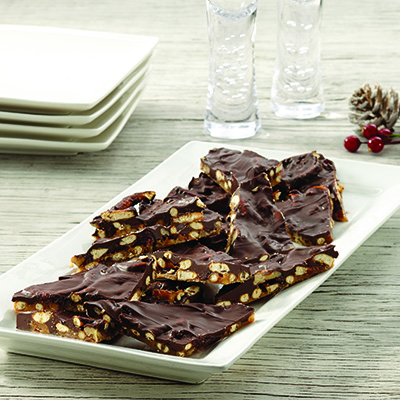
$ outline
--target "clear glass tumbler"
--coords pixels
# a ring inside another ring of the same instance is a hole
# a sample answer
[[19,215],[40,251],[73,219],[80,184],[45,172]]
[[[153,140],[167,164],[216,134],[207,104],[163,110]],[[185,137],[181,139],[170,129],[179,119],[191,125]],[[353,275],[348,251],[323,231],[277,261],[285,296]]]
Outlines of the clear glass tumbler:
[[250,137],[256,134],[261,125],[258,113],[258,100],[256,90],[255,65],[254,61],[255,53],[254,46],[257,6],[257,0],[206,0],[208,34],[210,50],[209,61],[209,78],[205,121],[204,121],[206,132],[213,137],[225,139],[238,139]]
[[320,56],[320,30],[322,15],[322,0],[277,0],[278,23],[277,32],[277,49],[276,62],[272,85],[271,96],[272,110],[279,117],[300,119],[313,118],[321,114],[324,109],[324,98],[322,80]]

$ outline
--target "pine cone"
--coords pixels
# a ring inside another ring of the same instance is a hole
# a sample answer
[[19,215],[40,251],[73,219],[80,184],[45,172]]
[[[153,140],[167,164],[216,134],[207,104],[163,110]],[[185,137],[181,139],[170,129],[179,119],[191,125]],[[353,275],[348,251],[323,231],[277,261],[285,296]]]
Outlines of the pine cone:
[[399,105],[399,95],[391,88],[387,91],[382,89],[381,86],[377,85],[372,89],[369,84],[364,84],[364,86],[354,92],[350,99],[349,104],[350,109],[349,118],[351,122],[362,128],[369,123],[375,124],[379,129],[384,128],[392,129],[398,119],[400,110]]

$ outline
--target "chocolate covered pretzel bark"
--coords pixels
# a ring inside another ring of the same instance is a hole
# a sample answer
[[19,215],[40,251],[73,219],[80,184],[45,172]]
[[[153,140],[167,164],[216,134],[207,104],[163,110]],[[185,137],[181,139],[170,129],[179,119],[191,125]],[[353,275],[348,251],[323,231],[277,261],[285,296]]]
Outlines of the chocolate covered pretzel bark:
[[187,189],[179,186],[173,187],[164,200],[175,200],[187,197],[197,197],[210,209],[224,216],[225,216],[230,212],[229,207],[230,195],[204,173],[200,173],[199,177],[193,177],[189,183]]
[[273,194],[265,174],[261,174],[252,180],[242,183],[232,197],[230,205],[231,209],[231,214],[229,215],[230,227],[226,251],[235,258],[238,258],[245,262],[252,262],[266,258],[269,254],[286,252],[293,248],[293,244],[286,230],[284,218],[279,210],[274,203],[273,198]]
[[197,352],[203,351],[244,326],[254,321],[254,308],[239,304],[228,306],[207,305],[202,303],[184,304],[164,304],[137,302],[116,303],[104,301],[86,303],[88,315],[106,315],[119,322],[122,326],[125,334],[145,343],[158,352],[185,357]]
[[200,173],[199,177],[193,177],[188,186],[189,190],[199,196],[206,206],[224,216],[226,216],[230,211],[229,205],[230,201],[230,195],[223,189],[214,180],[209,177],[204,173]]
[[120,237],[147,227],[155,225],[169,226],[198,221],[202,219],[205,206],[203,202],[197,197],[193,196],[190,197],[187,196],[179,198],[171,199],[164,201],[158,199],[147,202],[142,202],[140,208],[134,207],[130,207],[126,209],[112,209],[102,213],[92,221],[92,225],[97,228],[93,236],[97,238],[109,238]]
[[269,171],[279,165],[279,161],[266,158],[253,151],[245,150],[243,152],[225,148],[216,148],[209,151],[209,153],[201,159],[201,170],[225,190],[228,194],[233,194],[242,182],[246,181],[253,178],[262,173],[269,173]]
[[44,334],[50,334],[67,338],[77,339],[89,342],[98,343],[104,341],[110,340],[120,334],[120,329],[112,322],[108,322],[104,319],[93,319],[81,314],[75,314],[71,312],[57,311],[33,311],[29,312],[21,312],[17,314],[17,329],[27,331],[36,332]]
[[313,152],[292,156],[281,161],[280,165],[276,167],[273,171],[270,171],[270,179],[275,192],[277,191],[276,197],[278,197],[277,200],[285,200],[291,191],[296,190],[303,186],[307,182],[315,178],[322,168],[319,158],[321,157],[317,152],[313,151]]
[[316,186],[309,189],[303,193],[296,191],[291,192],[288,199],[282,202],[275,203],[284,216],[287,230],[292,240],[297,243],[307,246],[317,246],[331,243],[333,241],[332,230],[334,223],[332,217],[332,207],[329,189],[320,186]]
[[327,245],[319,247],[303,248],[292,249],[288,254],[273,254],[265,261],[251,265],[251,278],[246,283],[223,286],[215,298],[215,303],[227,305],[237,303],[241,303],[246,304],[257,300],[261,298],[268,300],[286,288],[328,270],[333,267],[335,259],[338,257],[338,252],[334,249],[334,245]]
[[227,284],[235,282],[243,282],[249,278],[251,269],[239,260],[232,257],[224,252],[217,252],[196,242],[197,243],[180,245],[169,249],[161,250],[152,253],[157,260],[155,268],[157,278],[162,278],[166,279],[190,282],[197,282],[219,284]]
[[297,190],[303,193],[313,186],[322,186],[329,189],[333,206],[332,215],[335,220],[344,222],[348,220],[345,214],[342,195],[343,187],[338,180],[334,163],[315,151],[308,153],[294,156],[284,159],[279,167],[275,169],[275,179],[272,184],[275,196],[275,200],[280,201],[285,200],[291,191]]
[[333,208],[332,211],[332,215],[333,219],[342,222],[348,221],[345,210],[342,193],[344,189],[344,187],[339,181],[337,177],[336,168],[334,162],[326,158],[319,154],[319,160],[322,166],[322,168],[318,174],[312,179],[308,182],[305,182],[298,190],[304,192],[311,187],[316,186],[323,186],[329,189]]
[[108,265],[152,252],[158,249],[185,242],[219,234],[222,226],[222,221],[220,215],[208,209],[204,209],[201,220],[169,226],[156,225],[144,228],[136,232],[128,234],[124,236],[108,239],[98,239],[92,244],[86,253],[73,256],[71,262],[81,270],[91,268],[100,263],[104,263]]
[[84,312],[83,305],[85,301],[91,301],[101,299],[112,299],[116,301],[139,300],[145,293],[153,280],[153,265],[156,260],[152,257],[144,256],[130,261],[107,266],[100,264],[93,268],[75,274],[62,276],[56,281],[33,285],[15,293],[12,298],[16,312],[27,311],[49,310],[51,311],[64,310],[78,312]]

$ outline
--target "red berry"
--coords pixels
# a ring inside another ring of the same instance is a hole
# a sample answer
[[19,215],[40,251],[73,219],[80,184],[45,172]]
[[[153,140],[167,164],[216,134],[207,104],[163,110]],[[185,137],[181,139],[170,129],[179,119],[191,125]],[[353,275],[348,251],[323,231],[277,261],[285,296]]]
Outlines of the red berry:
[[370,138],[368,141],[368,150],[374,153],[378,153],[382,151],[384,147],[384,143],[382,138],[378,136],[377,136]]
[[392,131],[390,129],[386,128],[383,128],[378,131],[378,135],[384,139],[390,139],[391,134],[392,136]]
[[370,138],[378,135],[378,129],[376,125],[371,123],[366,125],[365,125],[362,131],[362,135],[367,139],[371,139]]
[[361,141],[360,140],[357,136],[353,135],[346,137],[344,141],[344,146],[347,151],[352,152],[356,152],[360,146],[361,145]]

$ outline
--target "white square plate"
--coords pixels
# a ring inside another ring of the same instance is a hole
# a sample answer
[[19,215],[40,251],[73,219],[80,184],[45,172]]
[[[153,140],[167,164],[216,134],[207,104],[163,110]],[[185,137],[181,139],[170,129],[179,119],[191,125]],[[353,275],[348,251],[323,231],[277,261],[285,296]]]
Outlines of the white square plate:
[[105,131],[123,112],[131,101],[135,98],[138,93],[143,91],[148,75],[149,71],[145,69],[144,73],[113,105],[93,121],[86,125],[70,126],[63,125],[52,126],[9,123],[0,123],[0,137],[7,137],[32,139],[81,139],[90,138],[98,135]]
[[0,137],[0,153],[19,154],[54,155],[72,155],[84,152],[92,152],[104,150],[112,143],[122,130],[137,106],[143,93],[143,90],[138,90],[133,98],[121,112],[120,116],[109,126],[103,132],[96,136],[83,139],[67,139],[53,140],[39,139],[34,137],[28,138]]
[[[183,358],[152,352],[139,342],[124,338],[112,344],[95,344],[53,336],[15,330],[15,316],[11,299],[13,293],[31,284],[54,280],[69,271],[69,262],[72,255],[86,251],[90,244],[93,229],[89,224],[91,219],[127,195],[137,191],[156,190],[159,198],[166,195],[174,185],[187,185],[191,178],[199,174],[199,159],[213,147],[223,146],[239,149],[244,147],[202,142],[189,142],[160,165],[69,232],[0,277],[0,331],[1,345],[9,351],[150,376],[192,383],[199,383],[215,373],[225,370],[240,357],[262,336],[281,319],[328,278],[371,234],[391,216],[400,205],[400,167],[359,162],[340,159],[334,159],[340,181],[345,185],[344,200],[349,219],[348,223],[336,223],[334,229],[334,240],[339,256],[333,269],[287,289],[267,302],[256,302],[256,322],[240,330],[205,353],[189,358]],[[281,159],[293,154],[285,152],[252,149],[269,158]]]
[[106,97],[93,108],[80,112],[66,112],[46,109],[24,108],[20,108],[0,106],[0,120],[2,120],[2,124],[18,123],[38,125],[62,125],[77,126],[86,125],[97,119],[108,110],[145,75],[151,67],[151,56],[143,61],[135,70]]
[[67,29],[47,27],[8,25],[0,25],[0,52],[2,59],[0,66],[0,105],[40,108],[46,108],[71,111],[84,111],[92,108],[102,100],[120,84],[154,49],[158,41],[155,37]]

